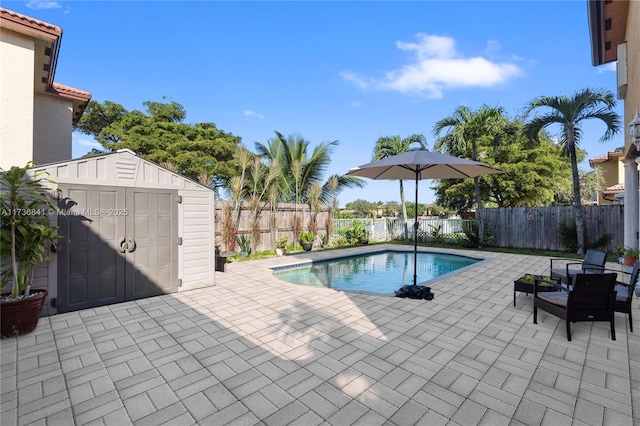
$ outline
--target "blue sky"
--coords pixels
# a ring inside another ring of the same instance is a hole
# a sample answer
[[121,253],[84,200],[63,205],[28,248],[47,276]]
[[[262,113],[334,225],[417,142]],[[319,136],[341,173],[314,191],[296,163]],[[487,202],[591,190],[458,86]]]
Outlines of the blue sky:
[[[4,7],[59,26],[64,30],[55,81],[89,91],[96,102],[113,101],[130,110],[143,108],[142,102],[169,98],[185,106],[188,123],[214,122],[218,128],[241,137],[243,144],[253,151],[255,141],[266,142],[276,130],[286,135],[297,133],[314,144],[339,140],[326,176],[369,162],[375,142],[379,136],[425,134],[430,149],[434,144],[433,125],[463,104],[475,110],[483,105],[502,106],[510,117],[517,116],[528,101],[540,95],[570,95],[586,87],[615,90],[615,66],[592,67],[585,1],[493,1],[327,2],[107,1],[21,1],[4,1]],[[368,180],[365,189],[347,190],[340,195],[341,205],[359,198],[371,201],[399,201],[398,182]],[[623,134],[604,144],[598,141],[605,131],[603,124],[585,124],[582,146],[592,158],[624,145]],[[74,134],[73,157],[81,156],[96,144],[89,137]],[[420,202],[434,201],[429,181],[420,182]],[[407,182],[404,190],[413,195],[413,183]]]

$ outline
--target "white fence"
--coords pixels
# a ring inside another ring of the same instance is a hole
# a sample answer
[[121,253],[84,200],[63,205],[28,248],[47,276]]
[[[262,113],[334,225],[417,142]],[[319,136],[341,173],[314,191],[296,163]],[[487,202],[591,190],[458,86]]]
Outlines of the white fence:
[[[333,230],[332,239],[339,237],[341,231],[351,228],[354,222],[358,221],[364,225],[369,232],[370,240],[375,241],[389,241],[395,239],[413,239],[414,218],[409,219],[405,222],[403,219],[393,218],[340,219],[333,219]],[[444,219],[437,217],[418,217],[418,236],[420,240],[434,240],[429,236],[433,236],[437,230],[443,241],[455,241],[454,235],[463,232],[462,225],[465,222],[474,222],[469,220],[455,219]]]

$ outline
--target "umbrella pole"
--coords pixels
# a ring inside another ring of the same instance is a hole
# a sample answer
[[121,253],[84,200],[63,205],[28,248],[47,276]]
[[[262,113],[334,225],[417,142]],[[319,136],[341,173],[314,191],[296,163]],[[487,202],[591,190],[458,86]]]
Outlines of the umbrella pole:
[[414,233],[414,266],[413,285],[415,286],[417,283],[417,234],[419,225],[418,224],[418,181],[419,173],[416,167],[415,182],[415,210]]

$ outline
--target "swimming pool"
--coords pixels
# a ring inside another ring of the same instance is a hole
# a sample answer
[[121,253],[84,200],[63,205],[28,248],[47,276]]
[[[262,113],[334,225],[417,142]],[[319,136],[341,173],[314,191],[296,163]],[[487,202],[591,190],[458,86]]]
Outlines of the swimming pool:
[[[413,283],[413,271],[414,253],[403,251],[386,251],[305,264],[272,268],[275,277],[284,281],[307,286],[331,288],[337,290],[354,291],[381,294],[394,294],[394,291],[405,285]],[[422,283],[471,265],[483,260],[464,256],[436,253],[418,252],[417,282]]]

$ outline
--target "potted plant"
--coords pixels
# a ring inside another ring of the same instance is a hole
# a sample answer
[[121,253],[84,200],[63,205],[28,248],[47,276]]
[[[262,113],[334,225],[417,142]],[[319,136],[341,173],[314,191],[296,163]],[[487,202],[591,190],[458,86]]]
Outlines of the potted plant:
[[276,246],[275,250],[277,255],[279,256],[283,256],[283,255],[286,250],[286,249],[288,242],[288,238],[285,236],[276,241]]
[[0,305],[1,329],[2,337],[14,336],[28,333],[34,330],[47,295],[47,290],[43,289],[31,290],[36,264],[49,259],[45,255],[47,248],[52,247],[60,238],[57,234],[58,227],[50,225],[48,212],[56,210],[49,197],[48,189],[43,185],[44,178],[37,175],[31,176],[27,173],[31,163],[23,167],[15,166],[8,170],[0,172],[0,191],[2,195],[2,208],[0,220],[0,245],[2,256],[2,265],[1,282],[3,290],[10,285],[10,292],[2,293]]
[[633,266],[636,261],[640,255],[640,250],[637,248],[626,247],[614,241],[614,245],[621,255],[623,262],[625,266]]
[[326,249],[328,247],[329,243],[329,234],[327,233],[322,236],[322,248]]
[[238,237],[238,244],[240,248],[241,254],[242,257],[246,258],[251,252],[251,243],[250,239],[247,235],[243,234]]
[[299,239],[302,246],[305,251],[310,251],[312,248],[313,242],[315,238],[315,234],[311,231],[302,231],[300,234]]

